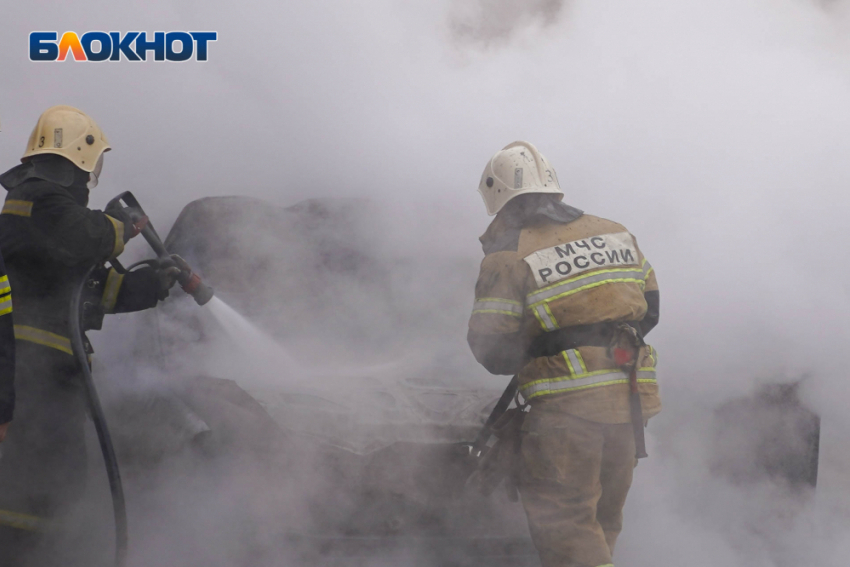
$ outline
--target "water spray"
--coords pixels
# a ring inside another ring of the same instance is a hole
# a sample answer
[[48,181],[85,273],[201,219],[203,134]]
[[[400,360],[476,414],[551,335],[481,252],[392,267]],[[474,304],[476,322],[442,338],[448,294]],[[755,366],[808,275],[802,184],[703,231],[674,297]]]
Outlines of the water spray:
[[[84,334],[85,304],[82,299],[87,282],[96,265],[92,265],[87,271],[73,294],[70,307],[71,347],[82,370],[87,401],[104,459],[112,497],[116,539],[115,564],[119,567],[125,566],[128,547],[128,531],[125,499],[117,459],[105,417],[92,376]],[[174,261],[144,211],[132,193],[124,192],[110,201],[107,208],[123,208],[133,221],[134,225],[157,255],[157,260],[147,260],[134,264],[125,270],[117,260],[110,261],[117,271],[126,272],[141,264],[175,265],[181,270],[177,280],[183,289],[200,305],[208,303],[213,298],[213,289],[204,283],[184,260]]]

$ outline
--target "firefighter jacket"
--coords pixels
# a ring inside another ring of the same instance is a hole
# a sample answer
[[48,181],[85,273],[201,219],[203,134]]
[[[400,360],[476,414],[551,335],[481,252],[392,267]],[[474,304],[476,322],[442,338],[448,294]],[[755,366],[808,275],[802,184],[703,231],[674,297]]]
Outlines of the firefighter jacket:
[[[630,420],[628,376],[617,366],[607,344],[617,323],[631,323],[643,337],[657,323],[659,299],[655,272],[626,228],[618,223],[590,215],[550,199],[515,199],[498,214],[481,238],[485,253],[475,291],[475,301],[469,324],[468,342],[477,360],[494,374],[517,374],[521,395],[534,405],[602,423],[626,423]],[[645,419],[661,411],[655,371],[658,353],[648,344],[638,351],[638,385]],[[548,348],[537,348],[548,342]]]
[[0,217],[0,250],[4,255],[14,296],[15,319],[14,332],[16,339],[31,342],[72,355],[69,336],[70,302],[74,291],[89,267],[96,266],[87,284],[87,302],[103,313],[128,312],[153,307],[162,296],[157,275],[153,269],[147,268],[123,274],[104,265],[105,261],[116,258],[123,250],[125,242],[132,235],[129,218],[120,218],[123,211],[116,211],[113,216],[88,208],[87,174],[63,158],[55,156],[38,156],[45,159],[33,159],[1,175],[0,182],[8,192]]

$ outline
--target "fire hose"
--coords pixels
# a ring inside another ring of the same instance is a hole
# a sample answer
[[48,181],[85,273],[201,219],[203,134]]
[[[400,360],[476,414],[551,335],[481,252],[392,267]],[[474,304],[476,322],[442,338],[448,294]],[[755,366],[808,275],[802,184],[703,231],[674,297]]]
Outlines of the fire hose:
[[[90,413],[94,423],[108,478],[112,500],[115,529],[115,566],[122,567],[126,562],[128,547],[128,528],[125,498],[117,459],[104,412],[93,379],[84,336],[83,322],[84,310],[83,294],[92,271],[97,267],[96,263],[88,269],[72,295],[70,310],[70,336],[72,349],[82,370],[85,394]],[[109,207],[119,206],[122,201],[127,205],[126,211],[135,222],[143,220],[141,233],[161,261],[171,261],[171,257],[137,200],[130,192],[124,192],[110,201]],[[198,305],[205,305],[213,296],[213,289],[203,282],[191,269],[181,271],[178,280],[184,290],[194,298]],[[110,261],[117,270],[126,272],[141,264],[151,263],[150,259],[130,266],[126,271],[117,260]]]
[[518,388],[518,376],[515,375],[511,380],[503,393],[491,412],[475,439],[469,446],[469,453],[474,457],[480,457],[486,446],[493,434],[493,426],[506,411],[516,395]]

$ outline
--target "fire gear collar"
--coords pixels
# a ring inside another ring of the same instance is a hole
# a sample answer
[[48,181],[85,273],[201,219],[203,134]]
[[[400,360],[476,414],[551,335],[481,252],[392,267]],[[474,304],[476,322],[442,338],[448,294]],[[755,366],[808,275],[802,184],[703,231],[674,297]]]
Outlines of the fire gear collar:
[[0,175],[0,182],[7,190],[11,190],[30,179],[41,179],[67,188],[73,185],[85,185],[88,180],[89,174],[77,168],[68,160],[52,155],[40,155],[32,158]]
[[480,239],[485,255],[498,251],[517,250],[520,233],[523,228],[541,220],[547,219],[562,224],[568,224],[583,216],[583,211],[560,201],[560,196],[541,194],[526,194],[514,199],[504,207],[497,218],[500,222],[494,221]]

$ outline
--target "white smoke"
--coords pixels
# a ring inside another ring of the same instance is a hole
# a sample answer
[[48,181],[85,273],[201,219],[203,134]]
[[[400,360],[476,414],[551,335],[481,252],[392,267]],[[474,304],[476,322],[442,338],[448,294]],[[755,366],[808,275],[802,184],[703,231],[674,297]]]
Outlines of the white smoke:
[[509,42],[519,30],[528,26],[547,27],[556,24],[564,9],[565,0],[534,0],[530,1],[514,0],[464,0],[453,5],[450,13],[449,28],[454,38],[462,43],[476,43],[487,45]]
[[[850,431],[845,409],[850,394],[844,361],[850,316],[844,246],[850,173],[850,96],[847,3],[791,0],[501,2],[407,3],[384,0],[304,4],[258,1],[246,8],[223,2],[155,1],[136,7],[91,0],[85,10],[52,1],[42,10],[10,3],[0,6],[0,21],[14,23],[0,38],[0,120],[0,157],[11,168],[38,114],[51,104],[70,103],[93,113],[113,144],[93,201],[101,205],[118,190],[133,189],[163,233],[186,201],[211,194],[244,194],[286,205],[314,196],[368,196],[383,206],[392,220],[381,253],[420,260],[416,307],[430,306],[428,291],[458,276],[428,270],[450,256],[474,264],[481,256],[477,238],[488,222],[474,187],[491,153],[515,139],[529,139],[554,163],[571,205],[628,225],[657,271],[662,297],[661,323],[649,338],[659,350],[664,411],[649,425],[651,459],[638,466],[617,556],[618,563],[640,566],[675,564],[772,567],[845,564],[850,529],[847,472],[850,466],[842,443]],[[795,379],[808,374],[801,395],[823,416],[821,483],[814,501],[801,502],[770,485],[746,490],[712,476],[706,462],[712,408],[763,383]],[[26,61],[26,37],[30,30],[218,29],[220,36],[206,64],[37,64]],[[173,539],[187,538],[194,544],[175,552],[187,566],[209,558],[208,535],[225,524],[235,495],[227,494],[173,511],[171,487],[150,502],[136,544],[158,562],[168,562]],[[452,281],[456,301],[434,301],[434,334],[463,351],[464,321],[474,281]],[[134,335],[123,332],[133,315],[107,321],[106,332],[92,337],[106,368],[119,368]],[[230,531],[216,549],[227,558],[249,556],[237,534]],[[203,495],[205,486],[196,477],[179,477],[178,486],[195,481],[192,494]],[[467,373],[482,379],[482,371],[468,355]],[[189,529],[187,517],[198,515],[209,523]],[[255,544],[268,551],[276,546],[265,539]]]

